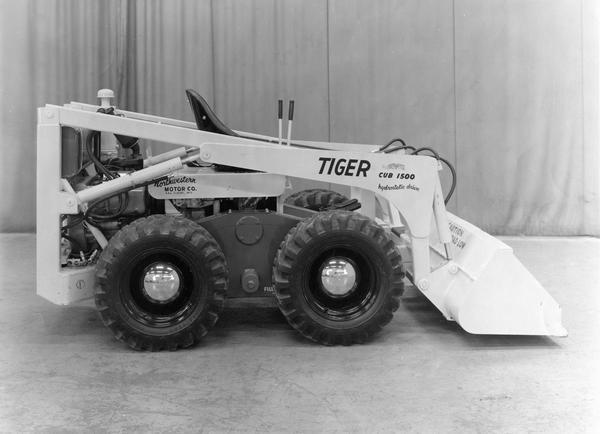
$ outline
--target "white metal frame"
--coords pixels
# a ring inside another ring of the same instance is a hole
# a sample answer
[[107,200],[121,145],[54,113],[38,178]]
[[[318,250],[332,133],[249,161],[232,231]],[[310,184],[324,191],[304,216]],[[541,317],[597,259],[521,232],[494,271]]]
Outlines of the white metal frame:
[[[37,245],[37,282],[38,294],[57,304],[67,304],[90,295],[94,284],[92,266],[79,269],[61,268],[59,215],[78,214],[95,193],[93,188],[76,193],[62,187],[60,178],[61,126],[108,132],[197,149],[198,161],[241,167],[263,172],[269,176],[290,176],[351,186],[352,196],[359,196],[363,205],[361,212],[375,218],[375,196],[389,205],[384,224],[392,228],[402,225],[406,231],[402,239],[396,236],[398,243],[409,245],[412,258],[411,275],[418,288],[437,306],[447,319],[455,320],[476,333],[501,333],[504,329],[502,316],[489,327],[479,327],[486,322],[486,313],[477,312],[467,302],[477,299],[484,305],[481,294],[486,293],[477,287],[478,280],[486,280],[490,267],[508,264],[510,271],[521,270],[519,274],[532,295],[526,309],[535,310],[536,321],[525,321],[517,327],[507,327],[509,334],[567,334],[560,322],[560,308],[513,256],[510,248],[477,228],[446,212],[439,176],[437,160],[428,156],[374,153],[376,146],[341,143],[294,141],[298,146],[279,146],[277,138],[242,132],[243,136],[272,140],[272,143],[197,130],[193,123],[134,112],[118,111],[123,116],[112,116],[96,112],[97,106],[74,102],[63,106],[48,105],[38,110]],[[184,158],[176,157],[132,174],[138,178],[169,173],[182,168]],[[511,303],[492,282],[491,298],[502,302],[503,315],[510,315]],[[101,188],[110,188],[109,183],[124,184],[135,181],[120,178],[103,184]],[[498,257],[514,258],[516,265],[509,260],[496,265]],[[329,162],[343,162],[329,170]],[[463,291],[455,286],[459,280],[463,286]],[[214,188],[220,188],[217,180]]]

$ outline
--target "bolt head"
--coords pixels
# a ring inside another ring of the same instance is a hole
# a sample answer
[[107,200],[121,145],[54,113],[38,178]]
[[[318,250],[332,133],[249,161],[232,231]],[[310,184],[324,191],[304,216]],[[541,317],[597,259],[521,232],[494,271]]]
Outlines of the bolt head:
[[430,282],[426,279],[421,279],[418,283],[419,290],[420,289],[424,291],[428,290],[430,286],[429,283]]

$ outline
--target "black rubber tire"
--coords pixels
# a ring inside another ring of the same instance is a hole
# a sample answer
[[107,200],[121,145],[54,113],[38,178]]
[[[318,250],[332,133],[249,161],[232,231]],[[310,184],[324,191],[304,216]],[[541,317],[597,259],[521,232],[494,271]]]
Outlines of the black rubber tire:
[[[138,350],[160,351],[165,349],[172,350],[189,347],[197,343],[214,326],[223,307],[228,284],[228,273],[226,261],[221,248],[207,230],[193,222],[184,218],[160,215],[139,219],[123,228],[113,236],[102,253],[96,266],[96,281],[95,302],[103,322],[113,333],[117,339]],[[143,280],[145,268],[156,262],[164,262],[174,267],[180,279],[180,287],[172,300],[157,302],[145,294]]]
[[288,204],[316,211],[324,211],[329,209],[336,204],[348,201],[347,197],[334,191],[323,189],[311,189],[297,192],[287,197],[284,202]]
[[[390,321],[399,304],[399,298],[403,292],[403,280],[404,274],[400,255],[391,237],[383,228],[367,217],[357,213],[341,210],[318,213],[304,220],[291,230],[282,243],[275,257],[273,275],[276,296],[281,311],[291,325],[307,338],[326,345],[364,343]],[[332,298],[326,292],[318,276],[322,265],[331,257],[344,257],[357,266],[355,289],[341,297]]]

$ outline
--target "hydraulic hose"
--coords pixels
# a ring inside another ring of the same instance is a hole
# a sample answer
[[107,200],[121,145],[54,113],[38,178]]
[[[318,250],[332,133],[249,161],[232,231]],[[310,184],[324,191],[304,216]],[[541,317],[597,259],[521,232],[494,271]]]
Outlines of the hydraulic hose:
[[[439,155],[434,149],[427,147],[416,148],[412,146],[407,145],[403,139],[399,138],[395,138],[379,148],[376,152],[391,153],[395,152],[399,150],[404,150],[408,149],[412,151],[411,155],[418,155],[422,152],[426,151],[431,153],[433,157],[445,164],[450,169],[452,180],[450,189],[444,200],[445,204],[447,204],[455,191],[457,178],[455,169],[450,162]],[[402,145],[388,149],[394,142],[400,142]]]

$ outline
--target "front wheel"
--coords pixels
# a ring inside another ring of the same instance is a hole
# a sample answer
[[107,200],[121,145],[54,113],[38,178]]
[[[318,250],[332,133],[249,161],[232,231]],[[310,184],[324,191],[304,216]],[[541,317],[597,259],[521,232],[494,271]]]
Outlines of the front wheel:
[[105,325],[111,329],[117,339],[125,342],[134,349],[156,350],[185,348],[197,343],[217,321],[219,313],[222,309],[227,288],[227,267],[223,253],[213,237],[202,227],[186,219],[160,215],[140,219],[125,227],[112,237],[99,259],[96,270],[97,284],[95,298],[97,308]]
[[391,320],[393,313],[399,306],[399,298],[403,290],[403,272],[400,255],[388,233],[372,220],[358,213],[336,210],[317,214],[303,221],[287,235],[276,256],[274,266],[274,276],[275,290],[280,309],[290,324],[304,336],[314,341],[328,345],[361,343],[366,341]]

